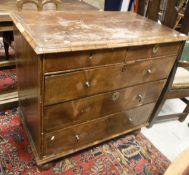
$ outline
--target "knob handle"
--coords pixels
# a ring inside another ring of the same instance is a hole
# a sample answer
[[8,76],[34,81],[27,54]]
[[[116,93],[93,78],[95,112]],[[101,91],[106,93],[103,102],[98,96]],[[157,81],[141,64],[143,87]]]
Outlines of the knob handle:
[[143,97],[140,93],[137,97],[139,102],[141,102],[143,98]]
[[157,53],[159,49],[159,45],[158,44],[154,46],[153,49],[153,54],[156,54]]
[[52,136],[50,140],[53,141],[55,140],[55,136]]
[[79,135],[75,135],[76,140],[79,141],[80,139]]
[[148,74],[152,74],[152,70],[150,69],[148,69],[147,72]]
[[130,116],[129,118],[129,121],[132,122],[133,122],[133,120]]
[[90,83],[88,82],[89,81],[85,82],[85,85],[88,87],[90,87]]
[[114,92],[112,95],[112,101],[114,101],[114,102],[118,100],[120,95],[120,93],[118,92]]

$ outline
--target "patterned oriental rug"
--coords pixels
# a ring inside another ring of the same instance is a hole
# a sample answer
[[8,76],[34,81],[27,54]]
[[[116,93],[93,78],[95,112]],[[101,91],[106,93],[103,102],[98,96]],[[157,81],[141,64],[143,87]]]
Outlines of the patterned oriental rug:
[[14,68],[15,69],[10,69],[0,70],[0,93],[7,90],[15,89],[16,87],[16,69]]
[[25,133],[23,129],[19,115],[16,109],[12,109],[4,112],[0,112],[0,175],[36,175],[40,174],[45,175],[52,175],[56,174],[69,175],[163,175],[170,163],[150,142],[147,138],[146,138],[140,133],[136,135],[132,134],[121,137],[92,148],[78,153],[64,159],[58,160],[56,163],[56,165],[47,171],[40,172],[37,167],[34,160],[32,152]]

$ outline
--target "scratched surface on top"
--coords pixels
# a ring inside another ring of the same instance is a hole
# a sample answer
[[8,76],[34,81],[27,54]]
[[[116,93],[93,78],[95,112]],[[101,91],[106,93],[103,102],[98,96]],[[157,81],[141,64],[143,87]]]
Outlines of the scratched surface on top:
[[75,50],[85,50],[99,48],[119,47],[159,43],[181,41],[187,39],[186,36],[166,27],[162,26],[162,25],[135,14],[134,13],[106,12],[86,12],[54,12],[26,13],[28,12],[20,13],[17,12],[12,14],[13,20],[18,28],[23,34],[30,43],[37,53],[42,53],[61,52]]

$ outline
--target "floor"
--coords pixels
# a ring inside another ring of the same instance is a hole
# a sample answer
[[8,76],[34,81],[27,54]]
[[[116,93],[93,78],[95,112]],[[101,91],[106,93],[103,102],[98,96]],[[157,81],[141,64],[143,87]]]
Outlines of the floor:
[[[142,129],[142,133],[163,153],[169,160],[173,161],[177,156],[180,153],[189,146],[189,129],[188,125],[189,121],[189,115],[186,120],[184,122],[174,121],[157,124],[156,124],[151,128],[150,129],[144,128]],[[168,114],[176,112],[180,112],[184,109],[185,105],[182,101],[175,99],[173,100],[168,100],[164,106],[161,112],[161,114]]]

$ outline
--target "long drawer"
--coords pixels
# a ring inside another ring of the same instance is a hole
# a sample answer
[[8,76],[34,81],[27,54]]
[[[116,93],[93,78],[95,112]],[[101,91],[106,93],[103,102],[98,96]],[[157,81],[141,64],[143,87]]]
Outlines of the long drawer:
[[[135,109],[107,116],[108,117],[74,126],[54,132],[46,134],[45,133],[44,143],[45,155],[49,155],[54,154],[61,152],[65,153],[71,151],[71,152],[90,145],[91,146],[100,142],[104,140],[109,139],[117,135],[118,135],[122,134],[130,129],[132,129],[137,126],[144,124],[148,121],[150,115],[154,107],[155,103],[153,103]],[[141,115],[141,114],[145,114],[146,115]]]
[[117,63],[121,63],[125,61],[128,61],[155,57],[160,56],[176,55],[177,54],[180,47],[180,43],[167,43],[165,44],[141,46],[140,46],[125,48],[107,49],[91,51],[75,52],[71,53],[53,54],[49,54],[45,56],[44,63],[44,69],[45,73],[52,72],[61,71],[84,68],[96,66],[108,65]]
[[79,71],[57,75],[49,76],[45,76],[45,105],[48,105],[62,102],[79,98],[89,96],[91,95],[122,88],[139,84],[147,82],[154,81],[167,78],[173,65],[175,61],[175,57],[167,57],[165,58],[160,58],[152,60],[145,61],[141,61],[131,64],[125,65],[121,64],[113,66],[109,66],[101,68],[91,69],[83,71]]
[[50,131],[55,129],[59,129],[65,127],[95,119],[114,113],[129,109],[149,103],[155,102],[158,98],[162,89],[163,89],[166,80],[160,80],[162,81],[153,82],[136,86],[107,93],[84,98],[78,100],[66,102],[51,106],[45,107],[44,112],[44,125],[45,131]]

